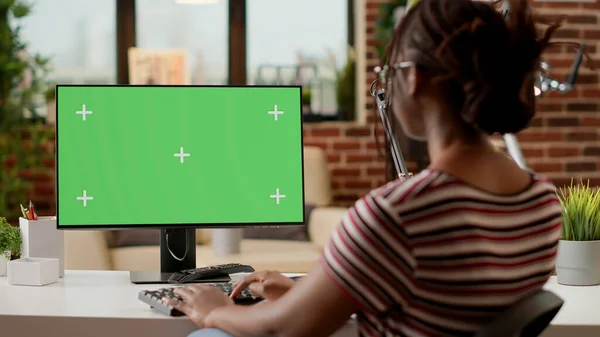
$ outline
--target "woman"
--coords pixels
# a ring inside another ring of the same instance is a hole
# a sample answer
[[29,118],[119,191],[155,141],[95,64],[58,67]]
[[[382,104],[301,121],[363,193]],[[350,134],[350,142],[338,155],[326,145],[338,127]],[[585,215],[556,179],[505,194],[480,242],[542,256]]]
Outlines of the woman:
[[514,302],[543,287],[553,269],[561,222],[561,210],[552,183],[519,167],[490,143],[489,134],[514,133],[526,128],[533,115],[535,102],[530,97],[533,75],[550,34],[539,40],[525,0],[512,0],[509,22],[488,3],[468,0],[422,0],[403,18],[389,47],[390,70],[387,79],[394,114],[409,137],[427,141],[431,164],[426,170],[405,181],[395,181],[368,194],[350,209],[325,249],[320,262],[297,285],[276,273],[259,273],[245,280],[238,289],[258,281],[257,286],[274,287],[280,291],[267,301],[251,307],[236,306],[220,291],[209,286],[195,286],[178,291],[186,302],[170,301],[171,305],[185,313],[201,328],[217,328],[200,330],[194,336],[219,336],[221,330],[235,336],[328,336],[340,327],[355,312],[361,334],[373,336],[468,336],[479,330]]

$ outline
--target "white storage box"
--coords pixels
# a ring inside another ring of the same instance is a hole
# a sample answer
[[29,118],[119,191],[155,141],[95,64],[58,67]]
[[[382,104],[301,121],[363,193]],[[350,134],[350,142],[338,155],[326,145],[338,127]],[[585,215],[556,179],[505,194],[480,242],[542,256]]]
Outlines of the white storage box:
[[59,279],[59,260],[52,258],[23,258],[20,259],[9,261],[7,265],[8,277],[8,283],[12,285],[41,286],[57,282]]
[[23,244],[21,257],[44,258],[56,258],[59,262],[59,277],[64,277],[64,233],[57,229],[56,220],[56,216],[44,217],[40,216],[38,220],[28,220],[21,217],[19,220]]

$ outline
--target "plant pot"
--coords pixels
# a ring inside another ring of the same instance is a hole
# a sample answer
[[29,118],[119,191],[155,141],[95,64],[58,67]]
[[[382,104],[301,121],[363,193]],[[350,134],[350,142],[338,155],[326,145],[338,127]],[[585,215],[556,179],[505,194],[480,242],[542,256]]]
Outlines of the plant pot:
[[559,240],[558,251],[556,265],[558,283],[563,285],[586,286],[596,285],[600,284],[600,241],[569,241]]
[[243,235],[243,230],[239,228],[234,228],[230,229],[213,229],[211,235],[211,242],[214,253],[218,256],[225,256],[230,255],[239,254],[241,249],[241,242]]
[[8,275],[7,274],[7,264],[11,257],[11,253],[8,251],[7,251],[2,254],[0,254],[0,277]]

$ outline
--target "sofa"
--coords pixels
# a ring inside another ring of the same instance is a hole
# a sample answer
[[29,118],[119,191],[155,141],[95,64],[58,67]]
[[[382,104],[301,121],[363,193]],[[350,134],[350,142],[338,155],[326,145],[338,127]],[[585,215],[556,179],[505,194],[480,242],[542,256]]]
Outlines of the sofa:
[[[332,232],[348,209],[332,206],[331,179],[325,154],[320,148],[306,146],[304,150],[305,203],[307,210],[306,227],[271,229],[267,228],[255,229],[244,229],[244,234],[238,254],[224,255],[217,254],[211,244],[211,234],[214,230],[196,229],[196,251],[197,267],[235,262],[251,265],[257,270],[277,270],[283,272],[307,272],[317,261]],[[102,270],[160,270],[159,242],[158,230],[101,231],[97,230],[65,230],[65,269]],[[150,239],[145,242],[139,242],[145,235]]]

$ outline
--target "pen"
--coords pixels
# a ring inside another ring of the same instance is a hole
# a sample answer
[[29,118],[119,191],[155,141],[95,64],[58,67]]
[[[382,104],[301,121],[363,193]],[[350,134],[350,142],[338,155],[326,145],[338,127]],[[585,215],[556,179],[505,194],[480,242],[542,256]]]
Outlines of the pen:
[[23,215],[24,218],[27,219],[24,207],[23,208],[22,204],[20,204],[21,211]]
[[35,212],[33,204],[30,199],[29,204],[29,208],[31,215],[32,219],[29,220],[37,220],[38,218],[36,213]]

